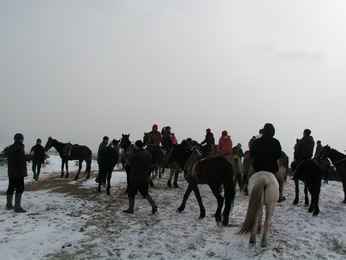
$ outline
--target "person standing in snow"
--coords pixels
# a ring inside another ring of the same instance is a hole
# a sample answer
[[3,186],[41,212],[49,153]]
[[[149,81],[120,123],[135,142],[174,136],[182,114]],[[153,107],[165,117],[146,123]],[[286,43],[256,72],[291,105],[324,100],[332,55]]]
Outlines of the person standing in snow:
[[[20,213],[24,213],[27,211],[22,208],[21,203],[22,197],[24,190],[24,178],[28,176],[27,171],[27,162],[30,158],[25,155],[24,146],[24,136],[18,132],[14,137],[14,143],[9,147],[8,156],[8,171],[9,183],[7,191],[7,198],[6,209],[10,210],[14,209],[15,212]],[[12,203],[14,191],[15,191],[15,203],[14,208]]]
[[273,173],[277,179],[279,184],[279,191],[280,195],[279,198],[279,202],[285,200],[285,197],[281,194],[283,194],[283,184],[284,180],[279,171],[278,160],[281,156],[281,152],[282,150],[280,142],[274,138],[275,133],[275,129],[273,125],[269,123],[266,123],[263,128],[262,137],[255,139],[251,146],[250,153],[253,159],[253,168],[255,172],[263,171],[267,171]]
[[33,180],[34,178],[37,182],[39,177],[41,169],[41,165],[44,163],[45,157],[45,151],[43,145],[42,147],[42,142],[40,138],[38,138],[36,142],[36,145],[32,147],[30,154],[32,157],[32,162]]
[[98,183],[101,182],[102,185],[105,185],[106,181],[106,172],[104,168],[102,167],[104,167],[101,162],[101,157],[102,153],[104,153],[107,149],[108,144],[109,140],[109,139],[106,135],[105,137],[104,135],[103,140],[100,144],[98,150],[97,158],[97,162],[99,167],[99,172],[97,176],[95,181]]
[[157,207],[154,201],[148,192],[148,187],[149,179],[152,167],[152,158],[150,152],[149,152],[143,148],[143,143],[141,140],[137,140],[134,147],[135,149],[134,153],[128,158],[128,163],[131,167],[129,190],[128,192],[129,204],[128,208],[122,212],[127,213],[134,213],[134,209],[135,197],[136,193],[139,191],[142,196],[149,202],[152,208],[152,215],[157,211]]

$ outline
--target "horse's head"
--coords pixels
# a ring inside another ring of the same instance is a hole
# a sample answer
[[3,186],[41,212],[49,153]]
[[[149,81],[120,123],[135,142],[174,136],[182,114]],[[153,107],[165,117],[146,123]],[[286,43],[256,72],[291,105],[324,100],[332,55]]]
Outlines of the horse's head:
[[326,157],[328,157],[331,150],[331,147],[328,145],[322,147],[320,152],[317,154],[316,159],[320,160],[324,160],[328,158]]
[[46,143],[45,147],[45,151],[47,151],[52,148],[54,140],[52,137],[49,137],[47,142]]
[[183,168],[185,178],[191,175],[193,175],[193,167],[199,159],[201,155],[201,152],[199,150],[195,149],[192,153],[189,158],[185,164],[184,169]]
[[120,141],[120,148],[127,148],[129,145],[130,143],[131,145],[131,141],[129,140],[130,134],[126,135],[127,134],[122,134],[122,137]]
[[144,146],[145,146],[149,143],[150,137],[150,136],[149,132],[144,132],[143,141]]
[[117,150],[119,150],[119,146],[120,140],[113,139],[111,143],[109,144],[112,146]]

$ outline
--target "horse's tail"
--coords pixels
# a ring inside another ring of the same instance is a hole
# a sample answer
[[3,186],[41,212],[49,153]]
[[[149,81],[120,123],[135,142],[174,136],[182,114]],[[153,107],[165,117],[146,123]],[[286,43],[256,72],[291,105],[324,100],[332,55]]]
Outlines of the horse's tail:
[[90,173],[91,171],[92,156],[92,152],[89,148],[88,155],[88,156],[85,161],[86,161],[87,166],[86,167],[86,172]]
[[235,195],[234,175],[234,170],[232,164],[228,163],[228,160],[225,166],[223,182],[224,191],[225,201],[225,209],[232,209],[233,207]]
[[248,208],[245,220],[242,227],[238,233],[240,234],[244,234],[249,233],[252,229],[254,225],[257,220],[257,218],[259,211],[262,206],[264,193],[264,187],[268,184],[269,180],[266,176],[260,176],[256,182],[250,194]]
[[239,186],[240,191],[241,190],[245,189],[244,188],[242,173],[242,167],[240,158],[238,156],[234,156],[233,160],[233,164],[234,170],[236,181],[235,186],[237,182]]

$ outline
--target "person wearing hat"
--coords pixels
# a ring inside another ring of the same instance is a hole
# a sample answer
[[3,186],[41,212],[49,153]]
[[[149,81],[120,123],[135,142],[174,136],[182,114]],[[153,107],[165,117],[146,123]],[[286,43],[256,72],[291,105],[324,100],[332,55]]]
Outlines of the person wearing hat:
[[222,135],[219,140],[218,147],[219,150],[221,154],[226,155],[224,156],[232,154],[232,140],[230,136],[229,136],[227,131],[225,129],[223,132],[222,130]]
[[42,142],[40,138],[39,137],[36,141],[36,145],[31,148],[30,154],[32,157],[32,162],[33,180],[34,178],[37,182],[40,174],[41,168],[42,163],[44,163],[45,157],[45,150],[43,146],[42,147]]
[[201,145],[204,145],[205,143],[205,147],[202,150],[206,155],[210,153],[212,148],[215,144],[215,139],[213,133],[212,133],[210,128],[208,128],[207,130],[206,128],[206,133],[205,138],[201,143]]
[[134,146],[135,150],[133,154],[129,157],[128,162],[131,167],[130,180],[129,190],[128,192],[129,204],[128,208],[122,212],[127,213],[134,213],[134,209],[135,197],[136,193],[139,191],[142,196],[149,202],[152,208],[152,215],[157,211],[157,207],[154,201],[148,192],[148,186],[150,174],[152,166],[152,158],[150,153],[143,148],[143,143],[141,140],[137,140]]
[[153,145],[157,146],[160,146],[160,144],[162,136],[160,132],[158,130],[158,126],[159,125],[155,124],[152,126],[152,130],[153,131],[149,132],[149,143],[147,143]]
[[97,176],[95,180],[97,183],[101,182],[101,184],[105,185],[106,181],[106,172],[103,168],[103,166],[100,162],[101,155],[107,150],[108,142],[109,142],[109,138],[106,136],[104,136],[102,141],[99,146],[98,151],[97,158],[97,162],[99,167],[99,171]]
[[[22,195],[24,191],[24,178],[28,176],[27,173],[27,162],[30,158],[25,155],[24,146],[24,136],[18,132],[14,137],[14,143],[9,147],[8,156],[8,171],[9,183],[7,191],[7,198],[6,209],[9,210],[15,209],[13,210],[18,213],[22,213],[26,212],[21,205]],[[12,202],[14,193],[15,191],[15,205],[13,206]]]
[[255,140],[251,146],[250,153],[253,159],[253,168],[255,172],[263,171],[267,171],[273,173],[277,179],[279,184],[279,202],[285,200],[285,198],[282,193],[283,193],[283,177],[279,172],[279,167],[277,162],[280,157],[281,159],[281,152],[282,150],[280,142],[274,138],[275,130],[274,126],[270,123],[266,123],[263,128],[262,137]]

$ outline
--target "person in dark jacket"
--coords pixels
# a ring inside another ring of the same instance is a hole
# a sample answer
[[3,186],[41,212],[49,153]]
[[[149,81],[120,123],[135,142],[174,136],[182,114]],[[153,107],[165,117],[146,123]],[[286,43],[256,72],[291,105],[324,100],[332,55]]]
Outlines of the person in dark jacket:
[[319,158],[319,154],[320,154],[323,148],[320,140],[319,139],[316,143],[316,147],[315,152],[313,159],[317,159]]
[[171,127],[169,126],[167,126],[163,128],[161,132],[162,134],[161,144],[163,149],[167,152],[173,147],[173,142],[171,136]]
[[[29,157],[25,155],[24,146],[24,136],[18,132],[14,137],[14,143],[9,147],[8,156],[8,171],[9,183],[7,191],[7,200],[6,209],[10,210],[14,209],[15,212],[22,213],[27,212],[22,208],[21,203],[22,195],[24,191],[24,178],[28,176],[27,173],[27,163],[26,163],[29,159]],[[16,191],[15,196],[15,203],[14,208],[12,203],[14,191]]]
[[279,201],[285,200],[285,197],[282,195],[283,191],[283,177],[279,173],[278,159],[281,157],[281,152],[282,150],[280,142],[274,138],[275,133],[275,129],[273,125],[267,122],[263,128],[262,137],[255,140],[251,146],[250,153],[253,158],[253,167],[255,172],[262,171],[267,171],[273,173],[277,179],[279,184],[279,192],[280,194]]
[[44,163],[45,157],[45,150],[43,146],[42,147],[42,142],[40,138],[38,138],[36,142],[36,145],[32,147],[30,154],[32,157],[32,162],[33,180],[34,178],[37,182],[40,174],[41,168],[42,163]]
[[109,141],[109,139],[106,135],[105,137],[104,135],[103,140],[100,144],[98,150],[97,158],[97,162],[99,167],[99,171],[97,176],[95,180],[97,183],[101,182],[101,184],[105,185],[106,183],[106,173],[105,169],[104,169],[100,159],[101,159],[102,154],[107,150],[108,143]]
[[241,159],[245,157],[245,155],[242,149],[242,145],[239,143],[238,142],[237,146],[233,147],[232,150],[232,154],[235,155],[236,155]]
[[298,166],[298,164],[307,159],[311,159],[313,155],[313,151],[315,143],[313,138],[311,135],[311,130],[306,128],[303,132],[303,136],[299,141],[298,139],[294,149],[294,161],[295,159],[294,167]]
[[205,145],[202,149],[203,154],[208,155],[211,151],[212,148],[215,144],[215,139],[213,133],[212,133],[210,128],[207,129],[206,130],[206,134],[205,139],[201,142],[201,146],[202,145],[206,144]]
[[139,191],[142,196],[149,202],[152,207],[152,213],[157,212],[157,207],[154,201],[148,192],[148,186],[150,174],[152,166],[152,161],[151,154],[143,148],[143,143],[140,139],[135,142],[135,152],[129,157],[128,162],[131,167],[131,173],[129,189],[128,193],[129,203],[129,208],[123,211],[125,213],[134,213],[134,209],[135,195]]

